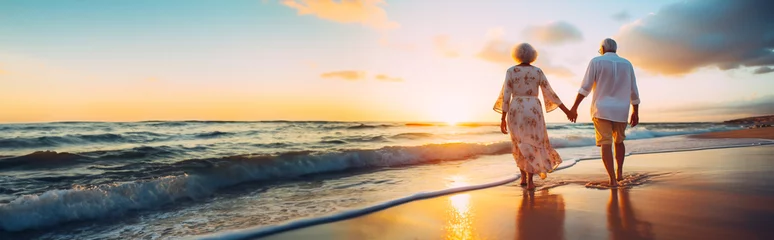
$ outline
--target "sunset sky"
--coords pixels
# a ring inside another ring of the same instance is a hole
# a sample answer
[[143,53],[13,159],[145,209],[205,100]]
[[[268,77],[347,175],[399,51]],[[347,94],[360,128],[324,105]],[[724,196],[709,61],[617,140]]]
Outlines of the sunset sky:
[[[0,122],[187,120],[328,120],[359,121],[498,121],[500,116],[491,109],[501,88],[505,70],[514,63],[509,52],[516,43],[529,42],[540,52],[536,65],[545,71],[551,84],[567,106],[572,104],[589,60],[597,55],[599,41],[610,36],[619,42],[619,55],[634,63],[641,97],[641,121],[716,121],[753,115],[774,114],[774,26],[773,1],[551,1],[321,0],[294,0],[164,1],[150,0],[104,1],[100,0],[50,1],[4,0],[0,2]],[[560,110],[547,115],[547,122],[567,122]],[[579,121],[590,121],[588,112],[590,99],[581,106]]]

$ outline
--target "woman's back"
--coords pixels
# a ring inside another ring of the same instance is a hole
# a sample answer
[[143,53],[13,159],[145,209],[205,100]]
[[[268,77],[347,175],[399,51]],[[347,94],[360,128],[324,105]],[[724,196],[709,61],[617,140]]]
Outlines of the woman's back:
[[538,96],[538,87],[542,84],[543,80],[542,75],[543,74],[541,69],[537,67],[529,65],[530,66],[519,66],[518,65],[511,67],[508,71],[510,72],[509,77],[507,80],[513,96]]

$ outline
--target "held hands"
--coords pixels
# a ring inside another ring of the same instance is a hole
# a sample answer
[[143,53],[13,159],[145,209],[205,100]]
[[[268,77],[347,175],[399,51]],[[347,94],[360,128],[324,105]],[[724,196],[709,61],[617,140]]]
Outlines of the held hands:
[[503,134],[508,134],[507,125],[506,121],[507,120],[503,119],[501,121],[500,129]]
[[571,110],[565,113],[569,121],[575,123],[577,119],[577,110]]
[[565,111],[565,113],[569,121],[575,123],[577,119],[578,114],[577,113],[577,106],[573,106],[572,109]]

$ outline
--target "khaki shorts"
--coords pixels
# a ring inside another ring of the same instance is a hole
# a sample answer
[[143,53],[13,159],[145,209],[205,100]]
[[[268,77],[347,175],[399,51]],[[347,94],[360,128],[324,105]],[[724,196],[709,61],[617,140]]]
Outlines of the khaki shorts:
[[621,143],[626,139],[625,132],[628,124],[625,122],[614,122],[609,120],[594,118],[593,119],[596,135],[596,146],[607,145],[614,143]]

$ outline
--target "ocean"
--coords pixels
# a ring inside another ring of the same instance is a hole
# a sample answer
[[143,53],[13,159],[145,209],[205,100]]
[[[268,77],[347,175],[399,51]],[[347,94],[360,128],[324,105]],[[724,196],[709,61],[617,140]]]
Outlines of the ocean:
[[[326,216],[347,210],[361,208],[414,194],[462,186],[488,183],[516,175],[518,170],[510,154],[511,146],[508,136],[499,132],[499,124],[486,123],[450,125],[434,123],[287,121],[234,122],[220,121],[148,121],[144,122],[66,122],[19,124],[0,124],[0,239],[164,239],[217,233],[230,230],[268,226],[295,220]],[[772,141],[755,139],[701,139],[685,137],[691,134],[740,129],[742,125],[717,123],[644,123],[627,130],[627,152],[635,154],[768,144]],[[579,160],[599,158],[598,148],[594,146],[593,124],[548,124],[551,142],[568,166]],[[551,183],[551,174],[543,183]]]

